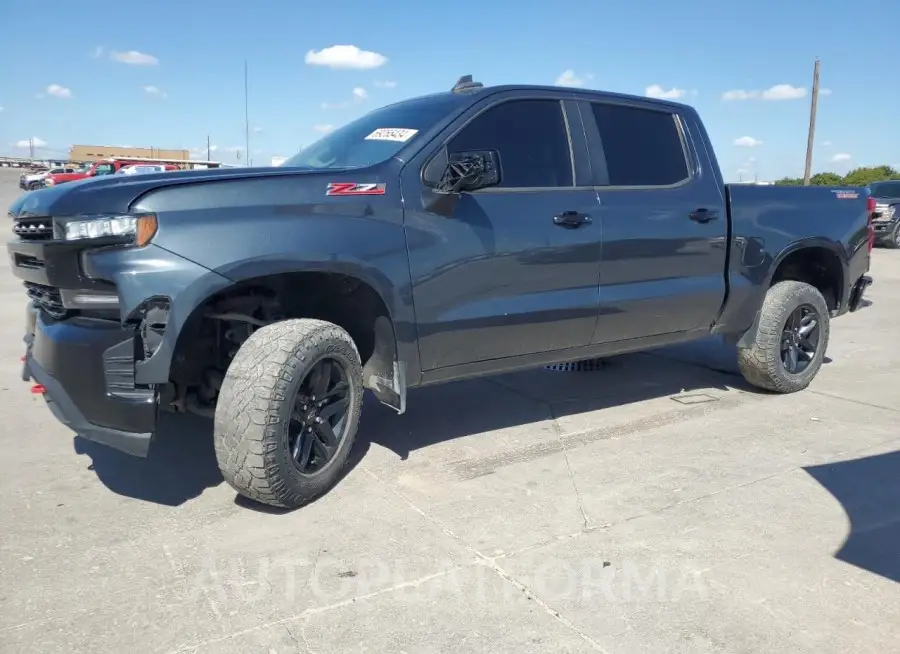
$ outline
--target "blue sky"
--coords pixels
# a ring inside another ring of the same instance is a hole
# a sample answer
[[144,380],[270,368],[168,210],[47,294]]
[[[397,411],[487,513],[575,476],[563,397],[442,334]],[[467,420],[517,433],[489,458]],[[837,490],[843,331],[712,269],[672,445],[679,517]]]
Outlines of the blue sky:
[[[616,3],[583,0],[558,0],[527,5],[506,0],[429,3],[419,1],[316,3],[300,0],[155,0],[151,2],[76,2],[41,5],[29,0],[0,0],[5,61],[0,71],[0,154],[27,153],[15,144],[35,137],[39,154],[64,154],[72,143],[191,148],[205,159],[207,133],[214,147],[213,158],[238,165],[235,150],[244,146],[244,59],[249,67],[250,159],[267,165],[273,155],[289,155],[314,141],[327,126],[339,126],[373,108],[403,98],[449,88],[459,75],[470,73],[484,83],[554,83],[560,78],[592,88],[638,94],[661,90],[697,107],[709,130],[727,180],[802,175],[814,57],[822,60],[821,87],[829,92],[819,99],[814,170],[845,172],[855,166],[887,163],[900,167],[900,82],[894,62],[878,53],[886,44],[878,31],[900,23],[900,1],[860,0],[850,5],[830,1],[737,3],[720,0],[634,0]],[[331,50],[342,44],[359,50]]]

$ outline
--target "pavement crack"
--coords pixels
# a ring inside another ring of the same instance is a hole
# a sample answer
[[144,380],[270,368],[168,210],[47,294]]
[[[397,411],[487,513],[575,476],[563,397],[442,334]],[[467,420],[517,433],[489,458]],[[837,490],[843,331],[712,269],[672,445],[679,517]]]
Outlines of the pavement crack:
[[602,654],[610,654],[605,649],[579,628],[535,594],[533,590],[498,565],[495,559],[484,554],[469,544],[440,521],[434,518],[399,491],[383,481],[380,477],[369,470],[365,470],[368,474],[389,492],[393,494],[404,502],[414,511],[455,541],[501,578],[515,587],[544,610],[552,618],[558,621],[582,639],[596,651]]
[[835,399],[862,406],[879,409],[896,413],[900,411],[898,408],[885,406],[856,399],[844,397],[842,396],[822,391],[806,389],[806,392],[831,399]]

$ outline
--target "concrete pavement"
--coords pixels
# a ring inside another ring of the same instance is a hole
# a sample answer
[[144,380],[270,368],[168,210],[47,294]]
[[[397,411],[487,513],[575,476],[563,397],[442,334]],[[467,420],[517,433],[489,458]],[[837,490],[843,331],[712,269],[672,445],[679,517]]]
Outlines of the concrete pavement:
[[[714,341],[613,358],[595,372],[533,371],[412,392],[407,415],[399,416],[371,401],[365,406],[355,461],[342,482],[327,496],[296,512],[276,512],[236,498],[215,469],[209,422],[196,418],[170,421],[148,460],[138,460],[73,437],[19,379],[24,294],[5,266],[0,272],[0,495],[0,651],[54,653],[516,652],[892,652],[900,640],[900,384],[897,326],[900,321],[900,251],[876,250],[868,308],[834,322],[827,363],[809,391],[787,397],[756,393],[735,375],[732,351]],[[17,192],[15,175],[0,168],[0,203],[6,208]]]

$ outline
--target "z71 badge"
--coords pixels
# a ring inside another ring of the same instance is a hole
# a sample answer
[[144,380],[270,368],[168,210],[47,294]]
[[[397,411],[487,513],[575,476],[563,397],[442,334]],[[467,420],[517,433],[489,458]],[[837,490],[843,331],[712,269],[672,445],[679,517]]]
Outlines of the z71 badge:
[[364,183],[340,182],[338,183],[328,183],[326,191],[326,195],[331,196],[349,196],[372,195],[384,195],[386,191],[386,183]]

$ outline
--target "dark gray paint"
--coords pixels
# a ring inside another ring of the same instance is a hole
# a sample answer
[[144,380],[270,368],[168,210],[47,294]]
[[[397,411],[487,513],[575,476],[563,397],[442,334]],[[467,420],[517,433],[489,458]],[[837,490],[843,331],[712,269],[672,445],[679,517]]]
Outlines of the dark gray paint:
[[[585,91],[538,87],[495,87],[461,97],[459,109],[388,162],[362,170],[315,172],[286,168],[210,170],[88,180],[28,194],[11,207],[13,214],[66,216],[131,210],[157,212],[160,226],[154,247],[89,255],[91,271],[118,283],[126,314],[148,296],[166,295],[174,301],[169,351],[192,308],[231,282],[274,273],[309,270],[342,272],[366,281],[381,296],[394,324],[399,358],[406,367],[409,386],[665,344],[714,332],[740,335],[751,327],[776,265],[789,251],[809,245],[828,247],[842,262],[845,292],[867,269],[865,192],[855,199],[838,199],[830,188],[724,186],[707,134],[693,109],[676,103]],[[425,210],[430,191],[421,184],[420,167],[466,120],[488,104],[512,97],[553,97],[565,102],[580,186],[569,189],[485,190],[463,195],[451,217]],[[694,178],[678,188],[634,190],[604,187],[596,137],[576,110],[583,100],[623,102],[667,108],[680,114]],[[327,182],[386,182],[386,196],[355,198],[325,197]],[[591,224],[571,231],[552,225],[553,216],[565,210],[583,211],[594,219]],[[719,219],[703,225],[689,220],[689,213],[702,206],[719,210]],[[168,360],[156,355],[157,369],[140,372],[144,380],[162,381]]]

